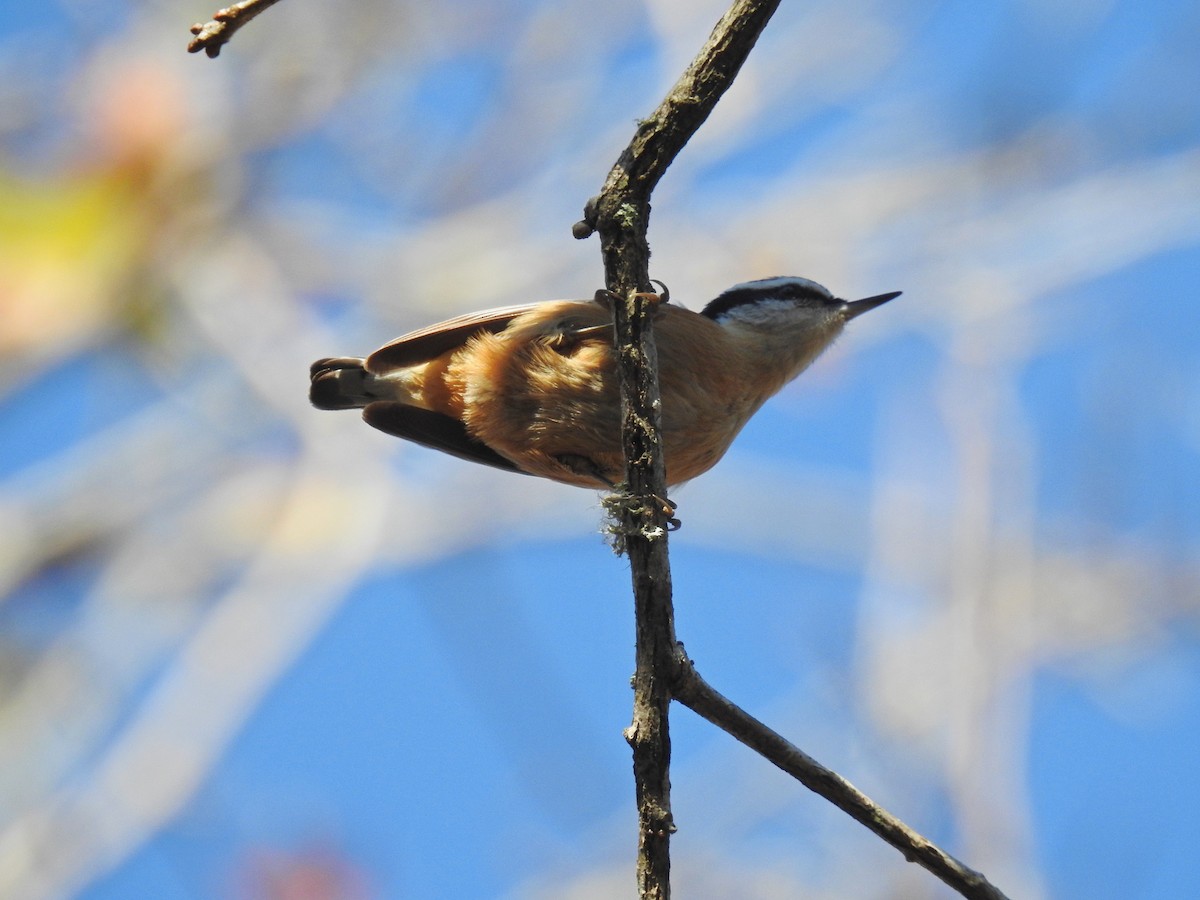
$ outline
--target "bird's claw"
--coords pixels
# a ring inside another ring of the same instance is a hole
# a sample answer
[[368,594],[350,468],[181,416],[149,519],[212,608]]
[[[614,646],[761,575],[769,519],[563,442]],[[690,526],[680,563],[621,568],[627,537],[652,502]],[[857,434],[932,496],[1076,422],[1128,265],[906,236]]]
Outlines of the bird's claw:
[[[656,307],[669,302],[670,298],[669,288],[662,282],[656,279],[651,279],[651,283],[658,286],[661,290],[658,294],[652,291],[636,291],[633,296]],[[594,301],[608,309],[612,309],[615,303],[620,302],[621,298],[616,292],[606,289],[598,289],[594,296]]]

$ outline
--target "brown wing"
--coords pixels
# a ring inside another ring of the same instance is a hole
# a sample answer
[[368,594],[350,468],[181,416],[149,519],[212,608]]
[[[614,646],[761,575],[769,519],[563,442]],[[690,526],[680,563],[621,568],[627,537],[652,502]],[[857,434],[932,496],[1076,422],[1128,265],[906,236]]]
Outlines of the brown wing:
[[504,330],[514,318],[535,308],[541,304],[526,304],[467,314],[411,332],[392,341],[372,353],[366,360],[366,371],[376,375],[382,375],[395,370],[427,362],[465,343],[472,335],[481,331],[496,333]]
[[370,425],[384,432],[463,459],[514,472],[523,472],[515,464],[483,443],[471,437],[460,420],[440,413],[394,401],[378,401],[365,406],[362,418]]

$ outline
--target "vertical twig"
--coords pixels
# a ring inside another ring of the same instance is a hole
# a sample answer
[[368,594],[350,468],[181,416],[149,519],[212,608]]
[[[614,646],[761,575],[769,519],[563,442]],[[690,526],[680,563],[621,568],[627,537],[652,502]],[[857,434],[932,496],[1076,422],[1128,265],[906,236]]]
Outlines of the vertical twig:
[[657,362],[648,302],[638,292],[650,290],[647,232],[651,194],[659,179],[727,90],[780,0],[736,0],[715,28],[706,44],[654,113],[644,121],[610,173],[599,196],[589,202],[584,221],[574,228],[577,238],[599,231],[608,290],[613,292],[618,371],[622,390],[623,420],[622,437],[627,467],[627,495],[619,505],[619,527],[630,560],[636,612],[636,660],[633,721],[626,734],[632,748],[639,818],[638,883],[641,898],[669,898],[669,837],[674,828],[670,805],[668,712],[677,663],[668,548],[663,509],[666,492],[661,440]]

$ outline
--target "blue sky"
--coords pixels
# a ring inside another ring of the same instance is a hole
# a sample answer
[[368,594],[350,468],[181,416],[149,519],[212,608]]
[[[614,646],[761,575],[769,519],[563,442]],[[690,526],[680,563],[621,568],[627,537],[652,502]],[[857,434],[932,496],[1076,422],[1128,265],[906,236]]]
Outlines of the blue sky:
[[[0,893],[33,897],[632,897],[633,797],[627,744],[633,635],[627,568],[604,548],[596,495],[470,466],[374,433],[353,416],[309,409],[304,372],[316,356],[364,353],[407,329],[478,308],[592,293],[602,280],[598,246],[568,233],[631,133],[712,27],[721,4],[527,2],[315,7],[288,0],[252,24],[214,61],[184,54],[188,24],[212,11],[141,4],[7,4],[0,51],[0,193],[0,527],[10,536],[0,567]],[[1188,2],[1015,0],[992,4],[784,3],[738,83],[662,183],[653,206],[653,273],[693,310],[736,281],[787,273],[810,275],[846,297],[903,289],[904,297],[861,320],[812,369],[763,408],[716,469],[675,492],[684,526],[671,540],[679,636],[711,683],[1016,897],[1161,898],[1197,893],[1194,749],[1200,732],[1197,545],[1200,540],[1200,306],[1199,12]],[[688,711],[674,709],[675,884],[682,897],[948,896],[935,880]]]

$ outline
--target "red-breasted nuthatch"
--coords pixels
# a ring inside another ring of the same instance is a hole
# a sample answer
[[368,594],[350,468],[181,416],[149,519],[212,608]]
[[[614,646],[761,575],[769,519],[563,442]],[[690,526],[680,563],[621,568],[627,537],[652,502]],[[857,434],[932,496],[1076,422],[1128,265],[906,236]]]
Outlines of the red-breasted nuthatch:
[[[366,358],[324,358],[311,366],[311,403],[321,409],[362,408],[365,422],[385,432],[475,462],[589,488],[602,488],[623,480],[620,399],[614,361],[612,318],[608,306],[598,301],[554,301],[502,308],[463,316],[410,333],[385,345]],[[655,311],[654,332],[660,372],[662,430],[668,486],[689,480],[713,467],[760,406],[812,363],[853,318],[898,296],[899,291],[850,302],[834,297],[825,287],[802,277],[777,277],[738,284],[721,294],[698,313],[664,302]]]

